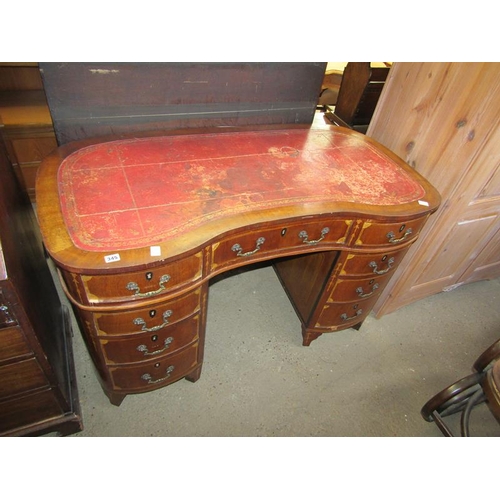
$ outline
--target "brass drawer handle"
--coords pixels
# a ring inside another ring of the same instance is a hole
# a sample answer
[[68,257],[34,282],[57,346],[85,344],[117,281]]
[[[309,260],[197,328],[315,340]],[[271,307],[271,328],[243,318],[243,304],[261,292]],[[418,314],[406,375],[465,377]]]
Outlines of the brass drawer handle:
[[153,379],[152,376],[148,373],[142,374],[141,379],[145,380],[149,384],[153,384],[160,383],[168,379],[170,376],[175,367],[172,365],[167,368],[166,372],[166,376],[158,379]]
[[141,326],[141,331],[152,332],[158,331],[159,330],[163,328],[169,324],[168,319],[172,314],[172,310],[168,310],[163,313],[163,324],[152,327],[147,327],[146,325],[146,321],[140,317],[133,320],[133,323],[136,325]]
[[369,297],[374,294],[377,289],[379,288],[379,284],[377,283],[375,283],[372,287],[372,291],[368,293],[364,293],[363,288],[364,287],[359,287],[355,290],[357,294],[360,298],[365,298]]
[[141,297],[148,297],[156,295],[160,293],[165,290],[165,285],[170,279],[170,275],[162,275],[159,281],[159,288],[153,291],[141,293],[139,285],[135,282],[129,282],[126,286],[127,290],[134,291],[134,296]]
[[401,238],[396,238],[395,233],[391,231],[385,236],[388,238],[389,242],[395,244],[403,241],[410,237],[412,233],[412,229],[410,228],[409,227]]
[[10,315],[9,309],[8,307],[4,305],[0,305],[0,313],[1,311],[4,315],[5,319],[5,323],[15,323],[15,319],[13,319]]
[[340,317],[343,321],[347,321],[355,318],[362,314],[362,309],[358,309],[354,315],[350,317],[345,313],[343,313]]
[[252,251],[247,252],[243,253],[242,248],[238,243],[234,244],[231,249],[234,252],[236,252],[238,257],[246,257],[255,254],[265,242],[265,238],[263,237],[259,237],[256,241],[256,248]]
[[156,355],[161,353],[168,349],[173,340],[174,340],[173,337],[169,337],[165,339],[163,348],[155,351],[149,352],[147,346],[143,344],[138,346],[137,346],[136,350],[143,353],[145,357],[146,356]]
[[387,273],[392,267],[394,263],[395,259],[392,257],[388,260],[387,264],[387,268],[383,270],[378,270],[378,265],[375,261],[369,262],[369,266],[373,268],[373,273],[379,275]]
[[302,230],[299,234],[299,238],[301,238],[303,243],[311,245],[314,245],[318,243],[323,240],[330,230],[328,227],[326,227],[322,229],[321,234],[319,239],[309,241],[308,238],[308,233],[304,230]]

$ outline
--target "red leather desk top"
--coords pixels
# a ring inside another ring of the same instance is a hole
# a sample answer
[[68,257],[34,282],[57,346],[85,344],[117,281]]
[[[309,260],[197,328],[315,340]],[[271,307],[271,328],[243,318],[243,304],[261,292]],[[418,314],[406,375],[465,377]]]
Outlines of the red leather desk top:
[[341,129],[291,129],[250,132],[234,132],[217,134],[168,136],[114,141],[88,146],[73,153],[61,163],[58,173],[59,196],[64,220],[74,244],[81,249],[92,251],[131,249],[154,244],[195,229],[210,220],[257,210],[317,202],[351,202],[383,206],[392,206],[417,201],[425,195],[425,189],[386,155],[360,137],[343,133]]

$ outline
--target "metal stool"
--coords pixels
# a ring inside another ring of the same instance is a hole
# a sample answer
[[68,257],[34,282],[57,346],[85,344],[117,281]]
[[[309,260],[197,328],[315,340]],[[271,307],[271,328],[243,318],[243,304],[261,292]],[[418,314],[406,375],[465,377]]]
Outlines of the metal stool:
[[471,411],[476,405],[486,402],[490,410],[500,423],[500,338],[481,354],[473,365],[473,373],[459,380],[441,391],[430,399],[421,409],[421,414],[426,421],[434,422],[445,436],[453,437],[452,432],[443,420],[444,417],[461,412],[461,419],[460,428],[462,437],[470,437],[469,422]]

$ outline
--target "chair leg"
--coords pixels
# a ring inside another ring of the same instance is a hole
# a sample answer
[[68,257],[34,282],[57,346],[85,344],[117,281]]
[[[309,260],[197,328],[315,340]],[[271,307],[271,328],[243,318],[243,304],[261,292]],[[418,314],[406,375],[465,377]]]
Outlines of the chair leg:
[[453,437],[453,434],[442,418],[462,411],[461,426],[462,436],[468,435],[469,431],[469,425],[470,413],[473,407],[484,400],[484,395],[480,383],[486,373],[474,373],[463,378],[441,391],[430,399],[421,409],[421,414],[424,419],[430,422],[434,421],[445,437]]
[[472,410],[474,406],[485,401],[486,399],[482,388],[480,387],[475,393],[470,396],[468,400],[465,408],[461,416],[461,433],[462,437],[470,437],[469,426],[470,415]]
[[432,419],[441,431],[445,437],[454,437],[454,436],[437,411],[434,411],[430,414],[432,415]]

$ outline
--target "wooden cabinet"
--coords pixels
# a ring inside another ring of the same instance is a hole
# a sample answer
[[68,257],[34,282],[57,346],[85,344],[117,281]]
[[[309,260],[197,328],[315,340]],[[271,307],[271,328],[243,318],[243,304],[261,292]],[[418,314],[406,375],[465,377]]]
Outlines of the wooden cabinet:
[[30,197],[31,201],[35,202],[35,180],[38,167],[43,158],[57,147],[57,143],[50,113],[47,103],[39,70],[37,65],[28,63],[12,65],[3,62],[0,66],[0,133],[5,144],[10,161],[19,181]]
[[[275,269],[302,323],[302,340],[304,347],[324,333],[360,326],[402,258],[417,238],[425,222],[439,205],[439,193],[424,179],[387,150],[355,131],[334,127],[313,128],[288,126],[272,130],[268,128],[210,133],[172,133],[108,142],[96,139],[65,145],[44,160],[37,181],[37,209],[46,247],[58,267],[64,288],[72,303],[101,384],[112,403],[118,405],[126,395],[158,389],[183,378],[194,382],[200,377],[203,361],[209,279],[227,270],[266,260],[273,260]],[[99,197],[104,185],[113,196]]]
[[382,294],[374,309],[379,317],[414,301],[474,281],[500,277],[500,63],[394,63],[367,134],[396,153],[430,181],[442,195],[443,203],[395,273],[393,278]]
[[65,435],[77,432],[82,429],[71,345],[72,335],[68,312],[61,304],[45,259],[39,232],[28,197],[21,189],[8,162],[4,148],[0,143],[0,436],[16,436],[37,435],[54,432]]

